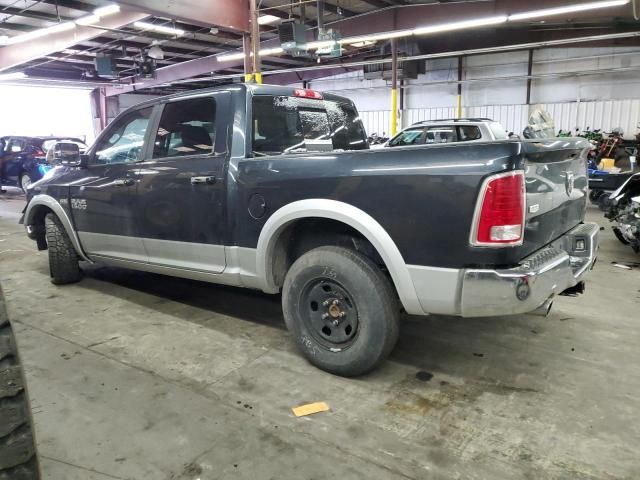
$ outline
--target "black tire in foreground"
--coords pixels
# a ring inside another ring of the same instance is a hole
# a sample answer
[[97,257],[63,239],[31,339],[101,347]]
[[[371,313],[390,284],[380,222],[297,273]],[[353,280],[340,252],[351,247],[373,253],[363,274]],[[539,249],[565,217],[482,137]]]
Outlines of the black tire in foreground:
[[57,216],[52,213],[48,213],[45,218],[45,225],[46,239],[48,251],[51,282],[58,285],[78,282],[81,278],[82,274],[79,265],[79,260],[76,252],[65,230]]
[[307,359],[314,365],[328,372],[343,376],[357,376],[371,371],[389,355],[397,340],[399,331],[399,304],[392,284],[379,267],[365,255],[347,248],[332,246],[323,246],[309,251],[296,260],[287,273],[284,283],[282,300],[285,322],[297,345]]
[[11,326],[8,320],[1,289],[0,292],[0,480],[40,480],[40,475],[34,439],[30,405],[19,356]]

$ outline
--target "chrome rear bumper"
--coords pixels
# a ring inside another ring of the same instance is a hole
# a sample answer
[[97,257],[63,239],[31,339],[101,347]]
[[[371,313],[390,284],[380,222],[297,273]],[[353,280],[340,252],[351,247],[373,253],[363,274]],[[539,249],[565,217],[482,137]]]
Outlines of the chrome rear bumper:
[[522,261],[518,267],[503,270],[467,269],[463,271],[460,301],[460,316],[467,317],[496,316],[532,312],[553,297],[581,282],[586,272],[592,268],[596,260],[599,226],[594,223],[585,223],[576,227],[551,244]]

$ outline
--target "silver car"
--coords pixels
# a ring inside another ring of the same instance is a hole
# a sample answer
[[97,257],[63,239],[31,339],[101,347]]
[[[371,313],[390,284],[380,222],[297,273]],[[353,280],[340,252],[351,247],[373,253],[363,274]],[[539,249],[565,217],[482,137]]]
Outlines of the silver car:
[[497,140],[503,140],[508,138],[507,132],[500,123],[486,118],[462,118],[457,119],[431,120],[418,122],[403,130],[383,144],[382,147],[395,147],[415,145],[488,141]]

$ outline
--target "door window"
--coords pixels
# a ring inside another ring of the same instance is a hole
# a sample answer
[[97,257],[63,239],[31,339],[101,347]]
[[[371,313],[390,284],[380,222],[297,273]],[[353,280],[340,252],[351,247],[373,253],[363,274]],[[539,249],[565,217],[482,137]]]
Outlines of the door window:
[[168,103],[164,108],[158,129],[155,136],[153,154],[153,158],[177,157],[193,155],[212,154],[215,141],[215,127],[216,105],[215,100],[210,97],[204,97]]
[[95,153],[91,163],[99,165],[110,164],[135,162],[141,160],[145,135],[149,122],[153,108],[149,107],[142,109],[133,111],[118,120],[110,127],[108,132],[99,142],[96,146]]
[[463,126],[459,126],[458,129],[459,141],[466,141],[481,140],[482,136],[479,126],[469,125],[465,125]]
[[393,147],[398,146],[416,145],[424,143],[424,128],[419,128],[417,129],[408,129],[403,131],[396,137],[390,141],[389,145]]
[[458,139],[455,126],[438,126],[436,127],[430,127],[426,129],[425,134],[425,144],[435,144],[450,143],[458,141]]

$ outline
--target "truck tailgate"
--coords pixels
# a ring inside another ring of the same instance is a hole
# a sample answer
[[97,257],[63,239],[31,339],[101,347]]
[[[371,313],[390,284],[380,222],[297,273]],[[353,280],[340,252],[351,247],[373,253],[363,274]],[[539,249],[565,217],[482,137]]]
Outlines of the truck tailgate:
[[589,148],[589,143],[582,139],[558,139],[523,142],[523,155],[525,159],[526,205],[526,221],[523,247],[521,253],[525,256],[543,247],[573,228],[584,220],[586,205],[588,182],[586,159]]

